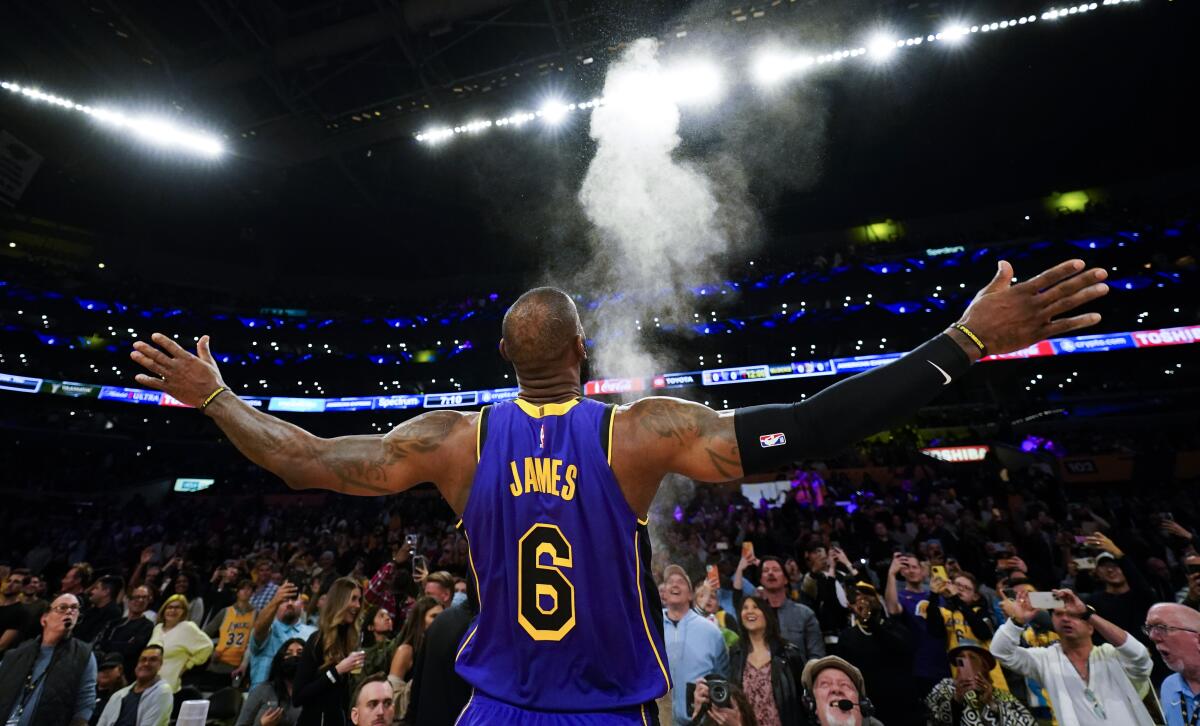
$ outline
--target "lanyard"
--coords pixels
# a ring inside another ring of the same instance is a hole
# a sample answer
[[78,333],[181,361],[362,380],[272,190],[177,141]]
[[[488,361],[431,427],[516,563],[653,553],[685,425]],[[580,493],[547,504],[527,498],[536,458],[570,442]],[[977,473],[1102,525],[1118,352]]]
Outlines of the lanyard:
[[1186,699],[1182,691],[1179,694],[1179,705],[1181,714],[1182,722],[1186,726],[1196,726],[1200,720],[1200,699],[1193,699],[1197,701],[1189,719]]
[[[19,724],[29,700],[48,674],[53,663],[53,657],[41,674],[37,679],[33,678],[33,665],[27,675],[20,700],[15,709],[12,713],[7,723],[8,725]],[[1198,708],[1196,713],[1200,714],[1200,708]]]

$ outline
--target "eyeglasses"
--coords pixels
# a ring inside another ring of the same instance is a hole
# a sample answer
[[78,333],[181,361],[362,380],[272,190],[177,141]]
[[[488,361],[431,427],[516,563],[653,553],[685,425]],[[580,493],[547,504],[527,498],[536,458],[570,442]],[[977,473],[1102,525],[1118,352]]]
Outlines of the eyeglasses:
[[59,614],[78,613],[81,609],[79,605],[64,605],[52,606],[50,609]]
[[1200,634],[1200,631],[1192,629],[1161,624],[1150,624],[1148,623],[1143,625],[1142,630],[1145,634],[1152,637],[1156,635],[1160,637],[1167,637],[1173,631],[1182,631],[1196,634]]

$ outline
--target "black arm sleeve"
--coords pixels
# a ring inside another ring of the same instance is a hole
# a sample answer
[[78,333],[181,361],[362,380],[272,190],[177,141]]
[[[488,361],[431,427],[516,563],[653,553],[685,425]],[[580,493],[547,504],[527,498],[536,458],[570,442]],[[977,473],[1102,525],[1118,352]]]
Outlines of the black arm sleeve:
[[970,369],[970,359],[958,344],[947,335],[941,334],[891,363],[856,375],[827,388],[803,403],[762,405],[738,409],[734,416],[735,431],[745,474],[770,473],[806,458],[831,455],[844,447],[905,420],[933,398],[947,385]]

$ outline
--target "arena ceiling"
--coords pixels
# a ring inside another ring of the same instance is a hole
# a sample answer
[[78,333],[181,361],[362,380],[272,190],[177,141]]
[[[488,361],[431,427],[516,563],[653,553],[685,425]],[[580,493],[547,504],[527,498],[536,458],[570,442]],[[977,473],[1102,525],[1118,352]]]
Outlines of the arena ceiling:
[[[278,272],[310,271],[316,259],[326,272],[411,277],[448,276],[472,270],[530,272],[543,254],[569,252],[584,228],[568,207],[592,150],[584,123],[553,133],[526,132],[429,149],[412,138],[429,124],[509,111],[556,92],[583,98],[599,92],[607,63],[636,37],[651,35],[692,52],[710,49],[733,68],[763,39],[829,45],[876,23],[925,29],[956,15],[1037,12],[1046,8],[1030,2],[761,2],[634,0],[364,0],[292,2],[221,0],[141,4],[126,0],[16,0],[0,7],[0,76],[86,99],[110,98],[188,119],[226,134],[231,154],[212,164],[175,159],[131,147],[72,118],[0,99],[0,125],[47,157],[18,211],[98,228],[120,249],[139,256],[172,245],[202,259],[268,264]],[[927,54],[885,71],[852,71],[824,77],[791,92],[797,107],[820,116],[820,138],[796,138],[790,106],[742,86],[719,113],[685,121],[685,155],[740,145],[765,180],[760,191],[769,233],[776,237],[886,217],[926,214],[1192,168],[1200,158],[1185,110],[1188,30],[1196,21],[1194,3],[1145,0],[1122,15],[1075,20],[1069,31],[1047,28],[980,42],[959,57]],[[798,173],[780,172],[779,154],[794,158]]]

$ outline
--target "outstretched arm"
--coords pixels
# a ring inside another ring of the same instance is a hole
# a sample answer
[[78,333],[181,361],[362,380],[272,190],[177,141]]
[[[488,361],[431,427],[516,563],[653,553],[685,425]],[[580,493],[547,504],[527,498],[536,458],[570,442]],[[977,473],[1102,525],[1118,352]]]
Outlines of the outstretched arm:
[[156,333],[151,338],[161,349],[139,340],[135,343],[131,358],[155,375],[137,374],[137,383],[165,392],[184,403],[195,406],[212,418],[236,447],[252,461],[280,477],[294,489],[323,488],[347,494],[373,496],[396,493],[424,481],[447,483],[458,466],[448,454],[460,447],[452,440],[456,435],[469,434],[476,414],[437,410],[412,418],[384,435],[347,436],[329,439],[318,437],[297,426],[255,409],[228,391],[220,393],[205,406],[211,395],[225,386],[209,348],[208,335],[200,338],[195,356],[164,335]]
[[[647,508],[662,475],[673,472],[702,481],[729,481],[747,474],[768,473],[805,458],[826,455],[911,416],[983,354],[978,343],[954,326],[894,362],[845,379],[801,403],[761,406],[718,412],[696,403],[662,397],[644,399],[621,409],[617,420],[624,437],[613,443],[624,455],[614,458],[619,480],[638,479],[651,489],[647,492],[625,490],[635,511],[643,500]],[[1101,319],[1097,313],[1059,317],[1107,293],[1106,270],[1085,270],[1082,260],[1069,260],[1014,286],[1011,265],[1002,261],[993,280],[978,293],[956,325],[965,326],[992,355],[1019,350],[1047,338],[1096,324]]]

